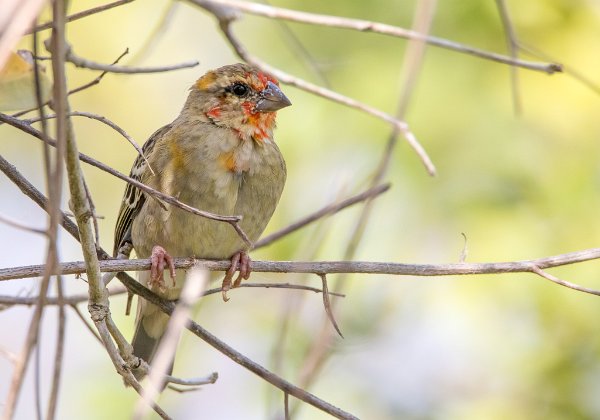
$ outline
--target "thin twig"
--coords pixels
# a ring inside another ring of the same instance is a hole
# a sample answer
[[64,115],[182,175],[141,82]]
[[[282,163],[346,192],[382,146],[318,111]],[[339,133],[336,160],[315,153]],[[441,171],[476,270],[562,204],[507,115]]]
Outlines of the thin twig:
[[175,377],[171,375],[165,375],[165,379],[166,383],[173,384],[182,385],[187,387],[203,385],[214,384],[218,379],[218,372],[214,372],[206,377],[200,378],[192,378],[184,379]]
[[[142,149],[134,139],[122,128],[115,123],[104,116],[87,112],[79,111],[71,111],[68,116],[79,116],[88,118],[96,120],[110,127],[116,131],[128,141],[135,149],[141,157],[145,160],[147,165],[151,169],[149,164],[144,155]],[[33,118],[22,120],[30,124],[39,121],[42,117],[37,117]],[[56,118],[56,114],[52,114],[44,117],[46,119],[51,119]],[[153,174],[155,173],[151,170]]]
[[[496,2],[499,13],[504,29],[506,41],[510,56],[516,60],[518,56],[519,47],[517,38],[508,10],[505,0],[496,0]],[[522,110],[520,93],[519,88],[519,83],[518,68],[514,66],[511,66],[510,71],[513,102],[514,111],[517,116],[521,115]]]
[[[86,327],[102,346],[102,340],[101,338],[85,316],[84,316],[76,305],[77,304],[69,304],[69,305],[74,311]],[[87,294],[85,297],[85,301],[86,301],[90,298]]]
[[[600,85],[581,73],[580,71],[575,69],[568,65],[563,65],[563,72],[594,92],[598,95],[600,95]],[[528,45],[522,42],[519,42],[519,48],[524,52],[528,53],[528,54],[537,58],[541,58],[547,60],[550,56],[538,48],[531,45]]]
[[62,279],[59,275],[56,279],[56,284],[58,307],[58,328],[56,342],[56,346],[54,362],[54,368],[51,388],[46,418],[50,420],[54,419],[56,415],[56,411],[58,400],[64,353],[65,341],[66,324],[65,303],[63,297],[63,288]]
[[326,274],[318,274],[322,281],[323,297],[323,302],[326,313],[334,328],[341,338],[345,338],[344,337],[336,321],[332,310],[330,301],[329,296]]
[[79,68],[85,68],[93,70],[99,70],[112,73],[131,74],[144,74],[164,72],[190,68],[197,66],[199,63],[197,60],[185,62],[168,66],[146,67],[129,67],[98,63],[81,57],[73,53],[72,50],[69,50],[66,60]]
[[[95,14],[129,3],[133,2],[135,0],[119,0],[114,2],[103,5],[86,10],[67,16],[66,21],[67,23]],[[29,34],[52,28],[52,22],[48,22],[36,26],[30,30],[25,33]]]
[[0,347],[0,355],[7,359],[9,362],[14,364],[17,362],[18,358],[18,356],[2,347]]
[[41,386],[40,373],[41,369],[40,364],[40,353],[43,351],[41,347],[42,338],[42,334],[38,332],[37,342],[35,348],[33,349],[34,353],[34,401],[35,411],[37,420],[42,420],[41,407],[41,394],[40,390]]
[[[69,91],[68,94],[69,96],[75,93],[77,93],[87,89],[100,83],[103,78],[110,72],[107,71],[102,71],[97,77],[90,81]],[[124,52],[119,55],[111,64],[113,66],[117,64],[123,57],[129,53],[129,49],[127,47]]]
[[96,215],[96,208],[86,181],[83,178],[83,184],[85,191],[88,204],[90,211],[90,216],[92,220],[94,231],[94,242],[97,252],[100,247],[100,238],[98,221]]
[[360,202],[371,199],[389,190],[391,185],[389,183],[383,185],[375,186],[359,194],[338,202],[330,204],[280,230],[273,233],[262,238],[256,242],[254,248],[258,248],[267,246],[287,235],[300,229],[311,223],[324,217],[332,215],[348,207]]
[[[30,198],[44,210],[48,211],[49,205],[48,199],[13,166],[0,155],[0,169],[24,194]],[[64,212],[61,212],[59,223],[78,241],[79,235],[77,227],[67,216]]]
[[0,222],[18,229],[42,235],[47,236],[48,234],[47,230],[43,229],[37,228],[32,227],[8,217],[0,214]]
[[[245,282],[231,291],[246,288],[284,289],[294,290],[309,291],[316,293],[323,293],[322,289],[315,287],[308,286],[300,284],[282,283],[253,283]],[[0,295],[0,305],[10,306],[15,305],[21,305],[30,306],[35,304],[38,298],[37,296],[28,297]],[[86,294],[80,294],[63,297],[62,302],[67,305],[76,305],[80,303],[87,302],[90,297]],[[117,287],[109,291],[109,297],[126,293],[125,287]],[[207,296],[221,293],[221,287],[205,290],[201,296]],[[60,305],[59,298],[47,297],[45,301],[46,306]],[[328,291],[329,295],[343,298],[345,295],[339,293]]]
[[468,239],[465,233],[461,233],[462,236],[464,241],[463,243],[463,247],[460,254],[458,262],[463,263],[465,262],[468,255]]
[[289,403],[289,394],[286,392],[284,392],[284,419],[286,420],[290,420]]
[[166,5],[161,14],[160,20],[156,23],[149,36],[145,39],[143,45],[137,48],[133,57],[129,60],[129,64],[132,65],[141,62],[153,49],[155,45],[167,29],[177,9],[181,4],[178,0],[168,0]]
[[553,282],[559,285],[579,291],[586,293],[595,295],[600,296],[600,290],[591,289],[563,280],[544,271],[537,265],[533,264],[530,270],[544,278]]

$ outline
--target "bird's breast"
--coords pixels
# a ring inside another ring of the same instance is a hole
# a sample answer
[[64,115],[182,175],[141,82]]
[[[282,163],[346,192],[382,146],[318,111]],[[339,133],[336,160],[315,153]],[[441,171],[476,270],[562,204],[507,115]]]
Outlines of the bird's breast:
[[[241,226],[252,241],[257,240],[269,221],[281,194],[285,180],[285,165],[278,149],[274,142],[257,143],[251,140],[244,141],[235,136],[224,138],[217,137],[200,139],[193,147],[186,147],[189,143],[169,151],[175,155],[169,161],[173,168],[158,175],[165,182],[159,182],[162,191],[195,208],[221,215],[242,215]],[[173,256],[192,256],[204,258],[227,258],[245,246],[236,232],[229,224],[198,216],[170,205],[160,206],[151,198],[134,228],[140,234],[151,236],[153,244],[162,245]]]

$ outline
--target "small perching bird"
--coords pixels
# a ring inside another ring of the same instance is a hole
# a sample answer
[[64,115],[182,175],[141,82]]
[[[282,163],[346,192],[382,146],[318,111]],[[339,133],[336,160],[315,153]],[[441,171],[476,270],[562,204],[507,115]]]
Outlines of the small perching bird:
[[[220,215],[242,215],[240,226],[252,242],[258,239],[271,217],[282,193],[286,177],[285,162],[273,138],[277,110],[292,105],[272,76],[246,64],[233,64],[209,71],[193,85],[180,115],[171,123],[157,130],[143,146],[144,157],[138,156],[133,165],[130,176],[193,207]],[[231,225],[196,215],[165,203],[128,184],[125,191],[115,230],[114,256],[133,246],[139,258],[152,258],[151,272],[139,272],[138,280],[168,300],[176,299],[181,291],[185,274],[174,268],[171,257],[193,257],[209,259],[231,259],[232,263],[223,280],[224,297],[237,270],[239,274],[233,285],[238,285],[242,278],[247,279],[250,273],[247,246]],[[168,317],[155,306],[139,298],[135,332],[132,343],[135,355],[150,363],[168,322]],[[165,281],[163,273],[166,265],[173,281]]]

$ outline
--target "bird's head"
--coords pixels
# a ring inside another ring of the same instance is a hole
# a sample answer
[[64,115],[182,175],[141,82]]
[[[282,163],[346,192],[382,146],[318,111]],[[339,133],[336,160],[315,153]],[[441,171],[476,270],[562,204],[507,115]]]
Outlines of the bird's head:
[[190,111],[218,126],[234,130],[242,140],[251,139],[261,142],[272,138],[272,131],[275,126],[276,111],[292,104],[280,89],[278,81],[272,76],[246,64],[239,63],[222,67],[208,72],[193,85],[186,106]]

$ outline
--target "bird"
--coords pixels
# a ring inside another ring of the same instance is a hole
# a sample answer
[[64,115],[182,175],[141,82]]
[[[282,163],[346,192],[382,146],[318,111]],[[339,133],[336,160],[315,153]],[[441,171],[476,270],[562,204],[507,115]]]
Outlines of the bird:
[[[274,212],[282,193],[286,178],[286,163],[273,137],[277,111],[292,104],[273,76],[245,63],[236,63],[208,71],[191,86],[187,99],[178,117],[153,133],[143,146],[131,169],[130,177],[195,208],[221,215],[242,215],[239,226],[253,243],[259,238]],[[229,224],[196,215],[164,202],[132,185],[127,183],[116,224],[113,255],[126,254],[133,248],[138,258],[151,258],[151,270],[138,272],[138,281],[166,299],[173,300],[180,295],[185,274],[182,270],[174,270],[173,257],[192,257],[208,259],[231,259],[231,265],[223,281],[223,298],[227,300],[225,293],[231,287],[233,276],[240,270],[233,287],[251,275],[248,245]],[[168,322],[168,317],[156,306],[139,297],[132,345],[134,355],[151,364]],[[172,281],[165,281],[163,271],[167,266]],[[172,374],[174,354],[167,374]],[[145,373],[133,372],[139,380]]]

